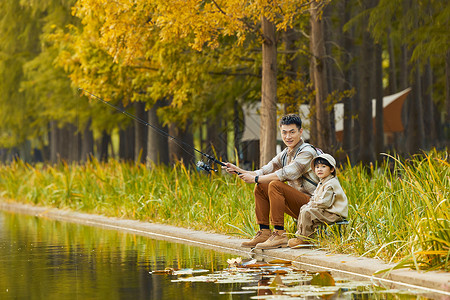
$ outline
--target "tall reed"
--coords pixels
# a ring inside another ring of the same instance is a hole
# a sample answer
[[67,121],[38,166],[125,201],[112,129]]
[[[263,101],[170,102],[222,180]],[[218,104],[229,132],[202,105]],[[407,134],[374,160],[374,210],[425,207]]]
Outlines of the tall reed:
[[55,166],[45,165],[32,166],[21,161],[16,161],[8,165],[0,165],[0,197],[17,201],[61,208],[65,207],[76,210],[112,216],[164,223],[196,229],[209,230],[220,232],[245,234],[249,236],[254,233],[254,204],[252,198],[252,186],[244,183],[237,176],[225,176],[215,173],[206,175],[185,167],[181,163],[171,167],[153,165],[148,168],[144,165],[138,165],[111,160],[105,164],[94,159],[82,165],[63,163]]
[[342,185],[348,196],[350,203],[349,211],[350,217],[349,229],[341,241],[332,241],[330,247],[342,252],[355,253],[366,256],[377,257],[389,262],[396,262],[398,267],[410,267],[416,269],[442,269],[449,270],[450,240],[450,207],[449,203],[450,189],[450,170],[447,154],[431,151],[404,161],[397,157],[387,156],[391,162],[378,168],[368,169],[361,166],[347,167],[338,175]]
[[[36,204],[124,218],[175,225],[195,229],[247,236],[252,236],[257,228],[254,212],[253,185],[244,183],[238,177],[218,172],[206,175],[178,164],[171,167],[128,163],[111,160],[105,163],[94,159],[84,164],[32,165],[19,161],[0,166],[0,197],[14,201]],[[440,269],[449,270],[450,242],[450,220],[449,215],[450,171],[447,153],[433,151],[405,160],[390,156],[391,163],[368,169],[360,165],[354,166],[348,165],[337,174],[349,200],[349,224],[343,235],[318,240],[319,245],[333,251],[380,258],[386,261],[395,262],[398,267],[409,267],[419,269]],[[289,232],[295,232],[295,222],[287,216],[285,225]]]

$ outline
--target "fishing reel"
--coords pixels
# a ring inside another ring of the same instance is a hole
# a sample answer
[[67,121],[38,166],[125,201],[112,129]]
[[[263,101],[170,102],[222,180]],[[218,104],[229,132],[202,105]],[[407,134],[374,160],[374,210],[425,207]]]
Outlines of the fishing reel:
[[208,164],[202,161],[198,161],[196,165],[198,171],[205,171],[209,173],[212,171],[216,172],[218,170],[215,170]]

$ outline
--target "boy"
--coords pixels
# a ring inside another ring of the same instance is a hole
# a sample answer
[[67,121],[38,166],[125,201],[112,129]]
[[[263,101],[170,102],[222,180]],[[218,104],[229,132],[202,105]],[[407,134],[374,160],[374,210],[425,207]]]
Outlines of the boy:
[[301,207],[298,219],[298,229],[296,233],[297,238],[293,238],[288,241],[288,246],[294,248],[309,244],[308,238],[312,236],[316,227],[322,223],[330,224],[348,217],[348,200],[337,178],[335,169],[336,163],[335,159],[330,154],[321,154],[313,159],[311,163],[311,167],[320,180],[316,189],[308,204]]

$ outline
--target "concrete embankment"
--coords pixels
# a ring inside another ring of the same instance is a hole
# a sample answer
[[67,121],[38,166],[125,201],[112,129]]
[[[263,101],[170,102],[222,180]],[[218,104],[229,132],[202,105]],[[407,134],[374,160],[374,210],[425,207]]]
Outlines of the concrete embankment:
[[438,299],[450,299],[450,273],[433,271],[429,272],[420,272],[407,269],[393,270],[389,272],[377,273],[378,271],[391,269],[394,265],[384,263],[380,260],[340,254],[334,254],[318,249],[311,248],[295,249],[286,248],[260,251],[256,252],[240,247],[242,239],[225,235],[198,231],[166,225],[129,220],[82,213],[73,211],[27,205],[4,201],[0,201],[0,210],[17,213],[33,215],[40,217],[123,231],[149,237],[216,249],[220,251],[235,253],[241,256],[255,257],[262,260],[281,259],[290,260],[298,267],[313,271],[322,271],[329,270],[334,276],[350,278],[358,280],[371,280],[380,285],[389,288],[412,289],[421,289],[427,297]]

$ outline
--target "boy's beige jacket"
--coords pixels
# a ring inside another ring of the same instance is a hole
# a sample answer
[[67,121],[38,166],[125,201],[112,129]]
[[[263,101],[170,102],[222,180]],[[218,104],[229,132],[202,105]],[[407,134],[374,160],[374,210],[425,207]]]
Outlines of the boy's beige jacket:
[[329,212],[342,216],[344,218],[348,218],[348,200],[338,180],[333,174],[321,180],[314,192],[312,196],[308,205],[324,209]]

